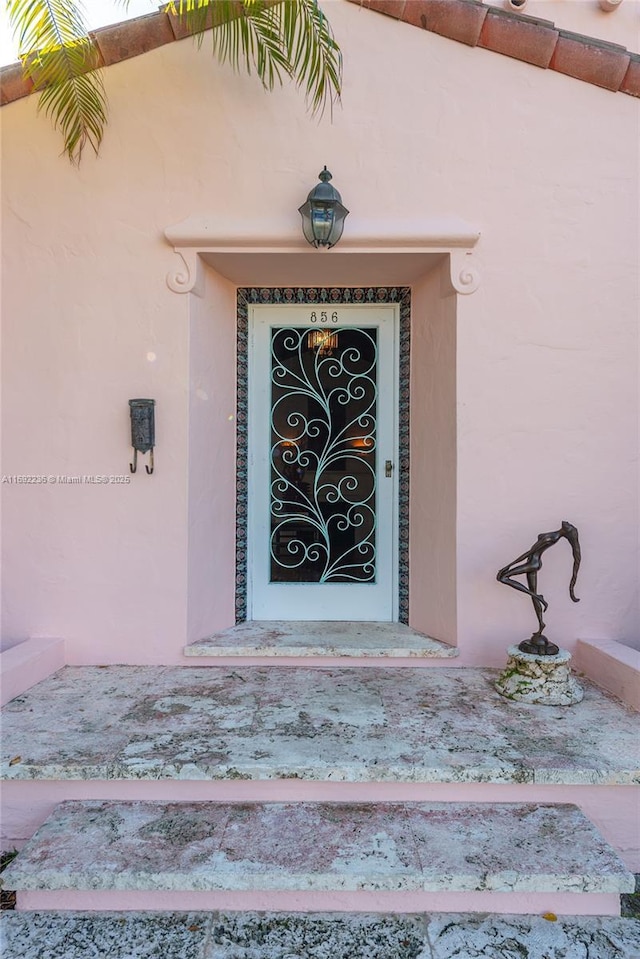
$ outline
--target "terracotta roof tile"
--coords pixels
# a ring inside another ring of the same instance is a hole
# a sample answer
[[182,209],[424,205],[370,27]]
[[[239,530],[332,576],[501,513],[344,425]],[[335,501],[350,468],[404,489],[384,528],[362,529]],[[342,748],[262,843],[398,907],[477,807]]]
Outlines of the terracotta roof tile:
[[471,46],[476,46],[488,10],[487,6],[474,0],[406,0],[402,19],[409,24],[421,27],[426,30]]
[[495,9],[488,12],[484,22],[478,45],[485,48],[543,68],[548,68],[558,40],[559,32],[551,22],[539,20],[518,15],[510,15],[506,12]]
[[601,87],[638,96],[638,69],[636,56],[618,45],[556,28],[553,23],[491,6],[476,0],[348,0],[360,5],[438,34],[474,46],[478,46],[538,66],[551,69]]
[[21,63],[14,63],[2,68],[0,72],[0,105],[4,105],[8,103],[28,95],[33,91],[33,84],[31,80],[27,80],[23,76]]
[[166,14],[174,40],[179,40],[184,39],[191,36],[191,32],[185,24],[184,19],[177,15]]
[[140,55],[175,40],[167,14],[153,14],[104,27],[92,32],[106,66]]
[[362,5],[377,12],[390,16],[396,19],[402,19],[407,0],[363,0]]
[[619,91],[636,97],[640,97],[640,55],[635,54],[631,54],[629,66],[620,87]]
[[551,63],[552,69],[567,75],[613,91],[619,90],[629,67],[630,56],[624,47],[608,43],[601,43],[591,38],[561,30]]
[[[167,14],[175,40],[183,39],[192,35],[193,31],[186,26],[184,18],[177,15]],[[214,3],[207,12],[207,29],[215,25],[221,21],[222,17],[219,9]],[[237,0],[234,4],[235,9],[238,16],[242,13],[242,4]],[[277,2],[279,0],[264,0],[267,5]]]
[[[348,0],[368,9],[471,46],[477,46],[535,65],[548,68],[606,89],[640,97],[640,56],[629,52],[621,46],[556,28],[552,23],[490,6],[478,0]],[[160,12],[102,28],[92,32],[105,65],[113,64],[191,35],[177,17]],[[31,94],[34,85],[22,79],[20,64],[16,63],[0,68],[1,105]],[[217,9],[212,6],[212,17]]]
[[167,18],[174,40],[180,40],[189,37],[191,33],[186,26],[183,19],[177,15],[167,14]]

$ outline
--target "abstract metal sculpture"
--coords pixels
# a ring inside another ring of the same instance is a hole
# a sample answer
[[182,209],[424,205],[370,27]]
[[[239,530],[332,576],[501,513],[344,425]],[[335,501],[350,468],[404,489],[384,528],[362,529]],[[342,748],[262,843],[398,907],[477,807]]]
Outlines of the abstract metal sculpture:
[[[571,544],[573,555],[573,572],[569,588],[570,597],[574,603],[580,601],[575,595],[574,590],[581,559],[581,554],[577,528],[568,522],[563,521],[559,530],[540,534],[531,548],[498,572],[497,577],[498,581],[525,593],[531,597],[540,628],[529,639],[520,643],[518,648],[523,652],[538,655],[550,656],[559,654],[559,647],[549,642],[543,634],[545,626],[541,614],[548,609],[548,605],[542,594],[538,592],[537,583],[538,573],[542,566],[542,554],[564,537]],[[527,586],[511,577],[519,575],[526,575]]]

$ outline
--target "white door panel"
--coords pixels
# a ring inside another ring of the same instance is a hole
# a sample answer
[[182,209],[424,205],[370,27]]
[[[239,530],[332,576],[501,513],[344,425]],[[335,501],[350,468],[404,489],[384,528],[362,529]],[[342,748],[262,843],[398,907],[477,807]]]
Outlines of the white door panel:
[[249,613],[250,619],[391,621],[397,616],[397,522],[395,465],[397,458],[397,310],[396,306],[338,305],[322,310],[320,306],[252,306],[250,313],[249,386]]

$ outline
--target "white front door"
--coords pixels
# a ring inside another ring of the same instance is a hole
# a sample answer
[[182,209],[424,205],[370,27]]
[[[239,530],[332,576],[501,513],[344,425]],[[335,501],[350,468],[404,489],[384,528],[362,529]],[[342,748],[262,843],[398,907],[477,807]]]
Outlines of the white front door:
[[256,620],[320,620],[391,621],[397,618],[397,425],[398,311],[395,305],[350,305],[251,306],[249,317],[249,575],[248,618]]

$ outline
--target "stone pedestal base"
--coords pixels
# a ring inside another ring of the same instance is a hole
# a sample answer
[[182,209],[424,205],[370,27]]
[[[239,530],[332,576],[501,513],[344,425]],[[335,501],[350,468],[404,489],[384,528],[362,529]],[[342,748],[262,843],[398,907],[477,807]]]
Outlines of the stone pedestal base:
[[567,706],[580,702],[584,694],[583,689],[571,674],[569,665],[571,658],[570,653],[564,650],[553,656],[539,656],[523,652],[515,645],[508,649],[508,664],[496,682],[496,690],[507,698],[525,703]]

